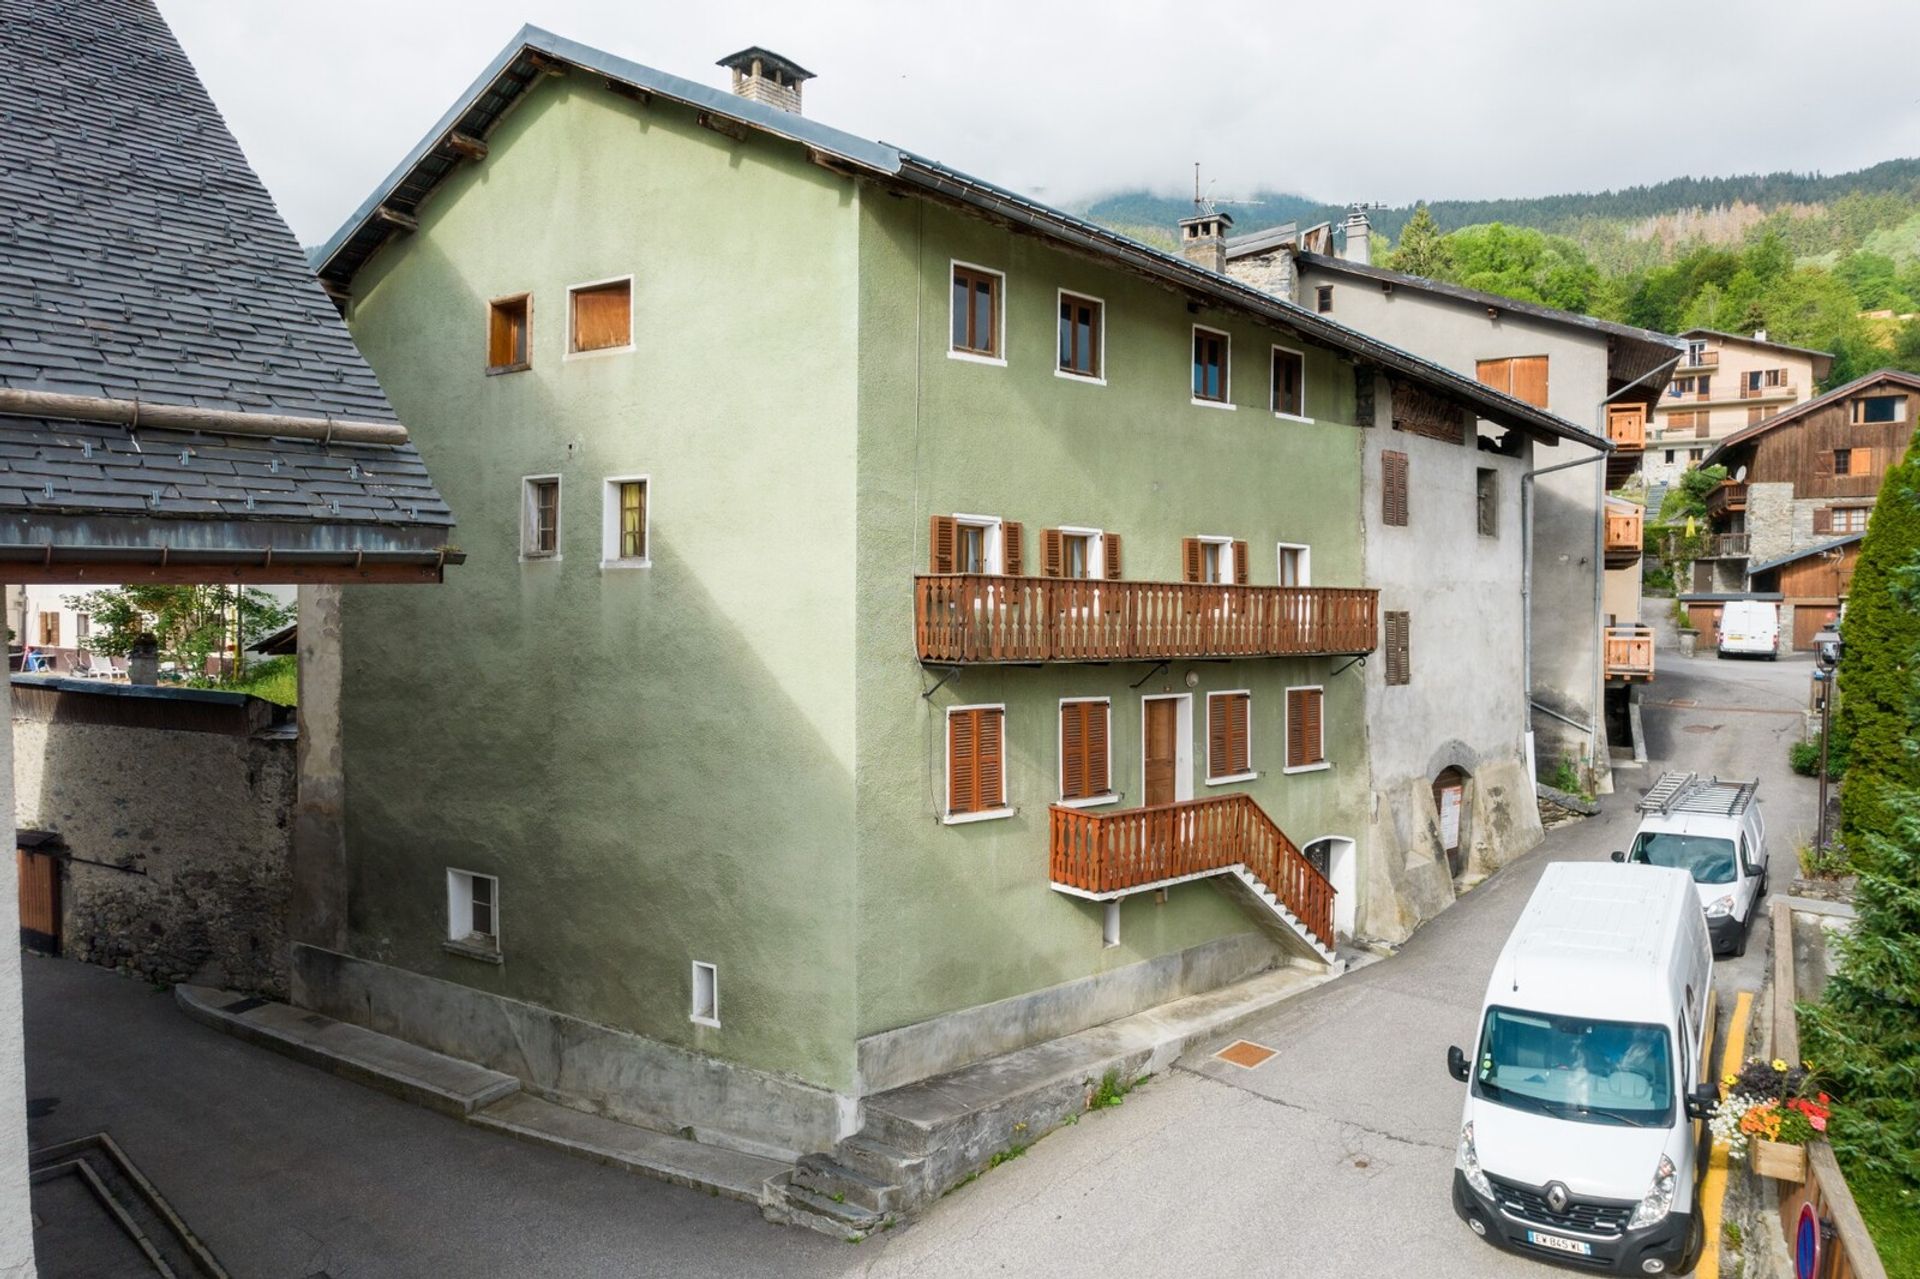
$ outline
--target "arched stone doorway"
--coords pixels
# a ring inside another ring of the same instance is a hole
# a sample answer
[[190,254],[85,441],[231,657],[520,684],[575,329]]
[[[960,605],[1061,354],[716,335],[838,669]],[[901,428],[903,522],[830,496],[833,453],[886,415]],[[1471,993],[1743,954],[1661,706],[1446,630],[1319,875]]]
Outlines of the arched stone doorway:
[[1470,846],[1471,775],[1458,766],[1450,765],[1435,775],[1432,786],[1435,809],[1438,820],[1441,850],[1446,859],[1451,877],[1458,878],[1467,862],[1466,851]]
[[1357,916],[1355,840],[1346,837],[1327,836],[1311,841],[1301,851],[1329,880],[1335,890],[1334,913],[1334,933],[1352,937]]

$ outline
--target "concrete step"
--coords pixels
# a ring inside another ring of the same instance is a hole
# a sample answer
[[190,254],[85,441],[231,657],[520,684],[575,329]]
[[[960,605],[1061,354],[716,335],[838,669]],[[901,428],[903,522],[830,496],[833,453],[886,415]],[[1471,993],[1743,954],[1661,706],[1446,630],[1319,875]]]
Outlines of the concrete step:
[[638,1127],[548,1102],[524,1093],[515,1093],[470,1116],[472,1124],[639,1174],[750,1203],[765,1203],[767,1183],[791,1170],[788,1164]]
[[782,1195],[768,1202],[762,1213],[771,1221],[808,1228],[819,1232],[858,1242],[889,1222],[887,1216],[851,1202],[837,1200],[795,1184],[788,1184]]
[[468,1116],[520,1090],[516,1077],[430,1051],[399,1039],[272,1001],[207,987],[179,985],[174,988],[177,1004],[193,1019],[357,1082],[456,1117]]
[[[29,1156],[36,1241],[44,1268],[51,1255],[66,1273],[148,1273],[206,1279],[228,1279],[228,1272],[146,1177],[106,1132],[33,1150]],[[57,1194],[56,1187],[74,1182],[85,1189],[83,1194]],[[102,1237],[103,1222],[121,1238],[124,1244]]]
[[831,1200],[880,1214],[890,1212],[899,1207],[902,1196],[896,1168],[882,1161],[877,1177],[858,1170],[834,1155],[807,1154],[795,1165],[789,1186],[823,1196]]

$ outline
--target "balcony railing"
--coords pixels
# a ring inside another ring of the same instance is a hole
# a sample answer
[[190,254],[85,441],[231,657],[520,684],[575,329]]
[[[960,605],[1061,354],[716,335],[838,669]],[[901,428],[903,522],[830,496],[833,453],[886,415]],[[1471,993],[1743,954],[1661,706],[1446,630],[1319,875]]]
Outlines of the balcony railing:
[[1710,535],[1699,558],[1746,558],[1749,554],[1749,534],[1745,532]]
[[1796,389],[1792,384],[1778,384],[1758,386],[1742,383],[1738,391],[1738,397],[1743,400],[1769,398],[1794,395]]
[[1604,636],[1604,653],[1605,671],[1607,679],[1650,680],[1654,672],[1654,637],[1651,627],[1638,624],[1606,626]]
[[1362,654],[1377,647],[1377,591],[1371,589],[1257,586],[946,574],[915,577],[915,631],[920,660],[938,664],[1082,662]]
[[1747,509],[1747,488],[1745,483],[1729,480],[1721,483],[1709,492],[1706,499],[1706,513],[1709,521],[1717,521],[1732,513],[1743,512]]
[[1610,510],[1606,513],[1605,532],[1605,558],[1607,567],[1614,568],[1629,566],[1640,558],[1643,548],[1643,511],[1637,508],[1629,512]]
[[1158,806],[1103,812],[1054,806],[1050,810],[1050,880],[1055,884],[1095,896],[1116,896],[1155,888],[1174,881],[1225,872],[1239,865],[1260,881],[1326,948],[1334,946],[1332,885],[1248,794],[1236,793]]
[[1699,369],[1712,369],[1718,366],[1720,353],[1715,350],[1704,350],[1695,354],[1684,356],[1675,372],[1684,372]]
[[1607,435],[1617,449],[1638,450],[1644,449],[1646,439],[1647,411],[1643,404],[1609,406],[1607,417]]

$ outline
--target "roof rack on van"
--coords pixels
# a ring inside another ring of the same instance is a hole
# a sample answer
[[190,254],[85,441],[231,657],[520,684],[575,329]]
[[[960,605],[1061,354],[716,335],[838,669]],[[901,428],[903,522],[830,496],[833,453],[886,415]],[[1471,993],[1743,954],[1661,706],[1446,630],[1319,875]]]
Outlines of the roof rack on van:
[[1744,782],[1722,781],[1717,778],[1701,779],[1695,772],[1664,772],[1636,807],[1639,812],[1666,815],[1676,812],[1731,816],[1743,814],[1757,793],[1758,780]]

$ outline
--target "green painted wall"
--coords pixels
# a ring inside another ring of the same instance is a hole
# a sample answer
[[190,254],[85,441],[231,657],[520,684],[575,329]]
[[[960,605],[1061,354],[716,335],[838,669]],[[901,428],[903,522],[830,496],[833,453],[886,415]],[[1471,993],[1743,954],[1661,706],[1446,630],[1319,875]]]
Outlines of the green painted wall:
[[[1101,908],[1047,888],[1048,803],[1057,795],[1057,700],[1070,695],[1111,697],[1113,778],[1127,805],[1140,804],[1141,695],[1182,690],[1194,670],[1195,797],[1243,787],[1299,842],[1330,833],[1362,838],[1367,797],[1360,672],[1329,678],[1332,660],[1175,664],[1136,692],[1145,664],[966,670],[923,700],[936,677],[919,669],[912,652],[912,576],[927,570],[927,517],[964,511],[1024,522],[1028,571],[1037,573],[1039,529],[1068,524],[1121,532],[1128,579],[1178,581],[1181,537],[1227,534],[1250,542],[1251,583],[1276,582],[1276,541],[1311,543],[1316,585],[1360,585],[1360,433],[1352,426],[1352,369],[1324,351],[1307,349],[1308,423],[1278,419],[1267,410],[1270,345],[1284,335],[1210,309],[1191,315],[1181,294],[931,203],[869,194],[861,203],[859,626],[858,630],[859,1030],[864,1035],[1096,973],[1251,928],[1246,911],[1205,883],[1175,888],[1164,906],[1142,896],[1124,904],[1120,947],[1102,949]],[[945,827],[945,708],[976,703],[1006,703],[1012,818]],[[950,265],[956,259],[1007,272],[1005,368],[948,358]],[[1221,789],[1204,785],[1204,693],[1241,687],[1252,691],[1255,781]],[[1057,288],[1105,300],[1107,386],[1088,385],[1054,375]],[[1284,688],[1325,682],[1329,771],[1281,775]],[[1232,412],[1189,404],[1191,325],[1196,322],[1232,333]]]
[[[546,82],[496,128],[486,162],[464,167],[424,208],[419,232],[383,251],[357,279],[351,325],[460,520],[457,538],[470,557],[435,590],[350,589],[345,595],[345,724],[354,952],[832,1087],[850,1083],[853,1027],[853,870],[856,220],[852,186],[772,142],[730,143],[671,107],[643,108],[574,76]],[[563,360],[567,286],[634,274],[636,350]],[[446,866],[501,876],[503,967],[443,954]],[[602,481],[635,472],[652,476],[652,568],[601,570]],[[486,300],[533,292],[533,370],[485,377]],[[544,472],[563,476],[560,561],[519,562],[520,479]],[[722,1028],[688,1021],[691,960],[718,963]]]

